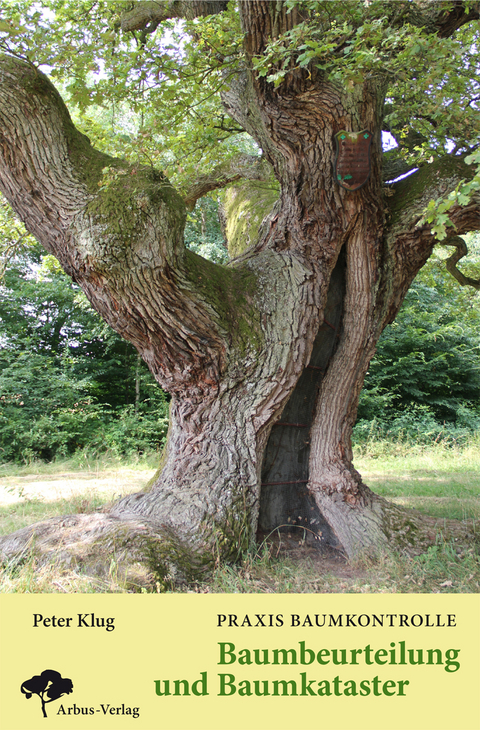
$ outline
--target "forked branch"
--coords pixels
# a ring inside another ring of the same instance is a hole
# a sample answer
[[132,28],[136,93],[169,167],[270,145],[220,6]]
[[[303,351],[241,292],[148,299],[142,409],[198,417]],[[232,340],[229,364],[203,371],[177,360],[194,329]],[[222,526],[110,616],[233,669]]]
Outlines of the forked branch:
[[268,180],[271,173],[271,169],[268,163],[263,159],[253,155],[241,154],[214,168],[210,173],[200,176],[189,188],[185,196],[185,204],[188,210],[192,210],[195,206],[196,201],[211,191],[222,188],[233,182],[241,179],[256,180]]

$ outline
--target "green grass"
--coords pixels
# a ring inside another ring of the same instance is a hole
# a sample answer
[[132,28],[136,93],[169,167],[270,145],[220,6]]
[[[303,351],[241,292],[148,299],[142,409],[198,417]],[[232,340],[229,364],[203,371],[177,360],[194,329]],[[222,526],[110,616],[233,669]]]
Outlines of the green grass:
[[40,500],[30,500],[11,507],[0,507],[0,535],[8,534],[29,525],[52,517],[78,513],[88,513],[98,511],[112,501],[108,495],[98,493],[86,498],[75,496],[71,498],[45,502]]
[[101,580],[82,573],[80,569],[74,569],[66,571],[53,564],[38,566],[35,557],[27,556],[11,561],[0,569],[0,592],[5,593],[119,593],[128,592],[126,587],[118,578],[113,561],[110,566],[107,577]]
[[[431,593],[480,593],[480,557],[473,547],[467,549],[458,547],[439,538],[438,542],[425,553],[414,558],[403,555],[384,554],[376,558],[326,568],[308,559],[300,563],[287,558],[278,558],[267,548],[263,548],[257,553],[247,553],[239,565],[223,565],[217,568],[209,580],[188,587],[185,592],[204,593]],[[0,593],[125,593],[133,590],[119,580],[114,562],[109,567],[108,575],[101,580],[85,575],[78,569],[67,571],[58,569],[55,565],[37,566],[35,558],[12,561],[0,570]],[[160,592],[159,584],[146,587],[137,587],[140,592]]]
[[480,593],[480,556],[474,547],[464,548],[442,540],[440,535],[437,544],[428,549],[426,553],[416,557],[386,554],[371,558],[324,568],[320,563],[308,560],[300,564],[289,559],[276,559],[264,549],[253,555],[247,555],[240,565],[218,567],[210,581],[195,587],[197,592],[236,593],[460,593]]
[[354,463],[367,484],[377,493],[395,502],[435,517],[449,519],[471,519],[480,520],[480,440],[476,437],[466,448],[454,448],[439,444],[433,444],[428,448],[411,444],[380,442],[370,444],[366,447],[356,449]]
[[11,462],[0,464],[0,479],[8,477],[39,476],[54,476],[71,472],[93,475],[125,468],[141,471],[145,471],[158,468],[158,464],[160,457],[158,452],[154,451],[148,452],[132,457],[122,457],[108,452],[99,456],[93,457],[84,451],[80,451],[71,457],[57,459],[51,462],[38,461],[34,460],[24,464],[20,464]]
[[[82,453],[71,459],[62,459],[51,463],[33,462],[27,465],[9,464],[0,465],[0,488],[4,495],[0,500],[0,534],[8,534],[38,521],[65,514],[93,512],[100,510],[123,494],[139,489],[146,483],[158,464],[158,456],[155,452],[136,459],[122,462],[118,457],[106,455],[98,459],[88,459]],[[61,484],[74,485],[77,492],[64,497],[65,490],[61,488]]]
[[[190,586],[187,590],[196,592],[255,593],[340,592],[345,593],[414,592],[452,593],[480,592],[480,558],[474,547],[445,542],[439,533],[437,544],[418,557],[386,554],[370,559],[347,563],[339,558],[314,560],[307,556],[301,559],[278,557],[276,547],[263,545],[255,552],[248,552],[239,565],[220,565],[206,582]],[[356,449],[354,463],[366,482],[378,493],[394,501],[439,518],[478,520],[480,533],[480,439],[475,439],[465,448],[453,448],[435,443],[429,448],[403,443],[376,442]],[[49,464],[0,465],[0,485],[11,499],[0,507],[1,533],[5,534],[37,521],[56,515],[99,510],[121,494],[135,489],[147,482],[158,462],[158,454],[151,454],[125,464],[113,456],[91,461],[81,454],[72,459]],[[106,579],[97,582],[78,571],[62,572],[53,565],[39,568],[33,558],[28,557],[9,564],[0,571],[0,592],[124,592],[128,589],[119,581],[113,561]],[[45,499],[45,494],[61,480],[71,480],[82,490],[70,496]],[[41,487],[45,490],[42,497],[35,492]],[[154,586],[144,590],[159,590]]]

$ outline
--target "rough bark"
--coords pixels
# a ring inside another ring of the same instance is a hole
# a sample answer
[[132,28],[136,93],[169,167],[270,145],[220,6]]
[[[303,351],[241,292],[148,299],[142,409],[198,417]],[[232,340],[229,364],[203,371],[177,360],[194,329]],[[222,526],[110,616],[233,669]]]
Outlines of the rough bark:
[[[459,158],[424,167],[410,179],[392,186],[393,196],[383,195],[381,136],[386,83],[377,77],[347,90],[323,78],[320,71],[293,70],[278,90],[252,72],[252,57],[263,52],[267,41],[301,21],[299,8],[287,14],[285,4],[254,0],[239,5],[245,36],[246,68],[231,79],[222,99],[229,114],[257,140],[280,185],[279,200],[249,248],[224,268],[184,250],[185,202],[161,173],[100,155],[74,127],[58,93],[38,70],[16,59],[2,58],[0,69],[0,188],[34,235],[80,285],[95,308],[115,330],[135,345],[160,385],[172,394],[170,429],[161,469],[145,491],[120,500],[107,514],[56,519],[0,540],[3,556],[16,555],[29,544],[42,561],[55,555],[101,573],[107,553],[115,555],[127,576],[140,566],[166,584],[187,580],[222,559],[235,559],[253,539],[258,525],[278,521],[293,504],[314,512],[317,530],[337,541],[349,556],[378,546],[413,543],[423,546],[433,539],[432,525],[378,498],[366,487],[352,465],[351,436],[362,382],[382,330],[395,316],[413,278],[430,255],[434,242],[430,230],[420,222],[427,199],[445,194],[471,173]],[[333,168],[335,133],[365,129],[373,133],[371,171],[368,183],[354,193],[338,186]],[[458,233],[480,227],[478,199],[450,211]],[[203,190],[221,186],[241,173],[231,169],[196,182],[187,198],[191,205]],[[422,17],[437,32],[448,33],[468,16],[455,2],[455,19],[431,13]],[[302,456],[302,472],[289,475],[276,459],[282,443]],[[295,410],[307,398],[311,407]],[[302,433],[287,430],[296,422]],[[145,17],[137,28],[150,28]]]
[[480,17],[480,3],[476,2],[466,4],[463,0],[455,0],[451,3],[419,2],[409,3],[403,6],[399,13],[399,21],[402,22],[406,19],[414,25],[425,29],[432,34],[437,34],[441,37],[448,37],[465,24]]
[[458,282],[461,286],[470,286],[480,291],[480,279],[474,279],[461,272],[457,267],[457,263],[468,254],[468,249],[464,240],[459,236],[451,236],[441,243],[445,246],[454,246],[457,250],[446,260],[445,265],[447,270]]
[[[266,248],[229,269],[208,262],[184,250],[181,235],[185,216],[183,202],[163,176],[143,168],[135,168],[97,153],[74,128],[60,98],[43,75],[23,62],[5,58],[1,69],[0,108],[2,167],[0,185],[4,194],[45,248],[55,254],[105,319],[137,347],[159,383],[172,394],[171,420],[166,457],[162,472],[148,492],[122,500],[105,519],[95,519],[90,535],[98,541],[130,542],[130,531],[139,523],[165,537],[153,544],[150,564],[160,576],[169,576],[185,545],[200,556],[194,565],[212,564],[220,556],[232,557],[250,541],[258,513],[259,473],[268,425],[284,404],[308,357],[314,333],[316,308],[310,269],[289,252]],[[73,557],[96,567],[92,555],[77,554],[88,519],[65,523]],[[49,561],[58,522],[35,532],[35,550]],[[17,537],[3,540],[4,555],[18,550]],[[177,565],[175,576],[190,575],[191,567]]]
[[[231,114],[241,123],[246,123],[244,109],[255,122],[250,133],[255,133],[282,184],[280,228],[288,231],[288,221],[281,214],[296,205],[296,236],[287,242],[305,252],[311,230],[315,240],[337,245],[336,257],[343,246],[346,260],[346,282],[339,342],[320,385],[311,430],[308,493],[350,557],[363,550],[383,546],[392,541],[392,524],[396,524],[399,543],[407,525],[412,539],[423,545],[431,536],[430,526],[422,531],[421,521],[381,500],[366,487],[352,465],[351,434],[363,380],[382,330],[395,316],[412,279],[430,255],[434,242],[429,230],[417,228],[427,196],[441,195],[455,186],[466,172],[461,160],[455,160],[448,170],[439,168],[422,172],[417,179],[406,183],[409,189],[417,188],[411,198],[404,194],[404,185],[393,189],[394,195],[403,193],[403,201],[388,206],[381,189],[380,138],[374,140],[371,178],[367,186],[353,194],[337,188],[331,174],[332,149],[322,129],[329,128],[330,140],[338,130],[381,129],[384,90],[379,79],[373,88],[365,83],[358,98],[346,98],[333,86],[319,78],[315,84],[310,75],[293,72],[274,98],[260,79],[240,79],[225,96]],[[292,20],[280,10],[277,15],[266,3],[251,3],[242,8],[248,47],[252,56],[264,51],[265,38],[287,29]],[[453,214],[458,231],[479,227],[477,200],[469,211],[457,209]],[[432,22],[432,31],[446,36],[459,26],[446,21],[444,16],[431,12],[422,22]],[[324,225],[329,217],[339,227],[335,230]],[[318,280],[321,301],[325,295],[320,273]],[[295,147],[303,151],[301,162],[295,154]],[[457,7],[455,23],[460,22],[461,13]],[[401,222],[395,215],[399,208],[402,212]],[[321,191],[321,199],[315,199],[315,191]],[[322,249],[324,260],[327,252],[325,244]],[[288,198],[293,183],[295,192]],[[268,129],[269,144],[264,140]],[[468,22],[464,13],[462,22]]]

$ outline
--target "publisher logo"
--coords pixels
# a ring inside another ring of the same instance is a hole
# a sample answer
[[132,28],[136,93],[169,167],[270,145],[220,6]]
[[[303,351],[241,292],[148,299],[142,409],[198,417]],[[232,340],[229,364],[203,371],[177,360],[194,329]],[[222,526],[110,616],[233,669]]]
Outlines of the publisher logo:
[[25,695],[26,699],[30,699],[34,694],[40,698],[43,717],[47,718],[46,705],[55,700],[65,695],[73,693],[73,684],[70,678],[62,678],[60,673],[56,671],[47,669],[43,671],[40,675],[36,675],[22,683],[21,688],[21,692]]

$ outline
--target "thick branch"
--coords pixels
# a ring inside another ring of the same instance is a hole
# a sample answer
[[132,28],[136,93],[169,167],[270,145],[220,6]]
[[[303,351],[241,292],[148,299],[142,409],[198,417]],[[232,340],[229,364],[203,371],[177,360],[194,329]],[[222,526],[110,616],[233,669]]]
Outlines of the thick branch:
[[435,21],[435,26],[437,34],[441,37],[449,37],[457,30],[464,25],[472,21],[480,18],[480,2],[466,3],[461,0],[456,0],[452,3],[448,3],[448,9],[439,14]]
[[411,164],[400,158],[393,160],[384,158],[382,170],[382,178],[384,182],[392,181],[416,169]]
[[[421,223],[426,208],[430,200],[445,197],[458,186],[461,180],[469,179],[476,173],[472,166],[466,165],[461,156],[445,156],[431,164],[426,165],[407,178],[392,185],[390,189],[394,194],[385,201],[388,207],[386,239],[388,254],[385,266],[386,275],[389,280],[384,323],[390,322],[395,319],[404,297],[413,279],[428,259],[437,241],[431,231],[431,225]],[[458,234],[480,229],[480,200],[475,196],[466,207],[456,206],[449,210],[449,215]]]
[[227,9],[227,0],[175,0],[171,2],[159,0],[161,1],[154,1],[136,2],[133,9],[122,16],[121,27],[124,32],[139,30],[149,33],[153,32],[162,21],[173,18],[193,19],[193,18],[221,13]]
[[228,114],[241,125],[243,129],[255,139],[263,151],[266,158],[271,162],[280,156],[272,142],[268,126],[259,109],[258,102],[254,92],[249,74],[246,69],[240,68],[236,73],[229,75],[227,88],[221,92],[221,99],[224,107]]
[[257,180],[268,180],[271,173],[268,163],[261,158],[252,155],[242,154],[214,168],[210,173],[200,176],[190,187],[185,196],[185,202],[187,209],[192,210],[195,206],[197,200],[213,190],[222,188],[240,179]]
[[[462,156],[448,155],[440,158],[434,162],[423,166],[416,172],[407,178],[396,183],[391,188],[394,194],[388,201],[390,225],[390,235],[400,236],[408,232],[421,231],[431,236],[432,246],[435,242],[428,223],[422,226],[418,225],[424,214],[424,210],[431,199],[444,198],[457,187],[461,181],[472,179],[475,174],[475,167],[465,163]],[[456,206],[449,210],[449,215],[456,228],[456,232],[460,234],[480,228],[480,203],[478,196],[474,196],[470,203],[464,207]]]
[[458,236],[453,236],[442,242],[442,245],[449,246],[454,246],[457,250],[446,261],[446,270],[463,286],[471,286],[477,290],[480,290],[480,279],[474,279],[465,275],[458,269],[456,265],[460,259],[468,255],[468,249],[464,240]]
[[[405,117],[401,119],[398,118],[399,109],[390,104],[384,105],[384,112],[385,116],[382,123],[382,128],[384,132],[388,132],[395,140],[397,147],[384,153],[383,160],[383,180],[393,180],[401,175],[413,170],[417,167],[405,161],[402,157],[398,157],[399,153],[405,152],[414,153],[415,149],[428,141],[425,135],[421,134],[416,130],[411,128],[412,119]],[[390,125],[389,118],[394,110],[397,117],[394,128]],[[406,134],[399,135],[397,129],[408,130]],[[417,119],[422,115],[416,115]]]
[[90,198],[87,179],[81,170],[88,166],[92,185],[96,186],[102,174],[102,169],[111,163],[111,158],[96,152],[85,137],[76,130],[60,97],[46,77],[33,67],[10,57],[2,56],[0,62],[0,187],[5,196],[32,233],[48,250],[58,256],[68,273],[74,275],[73,266],[67,254],[67,240],[69,228],[78,211],[85,207]]
[[412,2],[393,4],[394,16],[392,20],[392,25],[403,25],[406,21],[417,27],[423,28],[427,32],[444,38],[449,37],[462,26],[480,17],[480,2],[467,3],[462,0],[453,0],[453,2],[433,2],[429,0],[416,0]]
[[79,283],[94,307],[113,328],[137,347],[159,381],[165,388],[185,387],[188,380],[198,384],[200,369],[210,388],[218,378],[225,346],[224,324],[189,271],[183,240],[185,209],[183,201],[162,174],[146,167],[132,166],[99,153],[75,127],[61,98],[46,76],[30,65],[4,55],[0,60],[0,189],[27,227],[46,249],[57,257],[65,270]]

